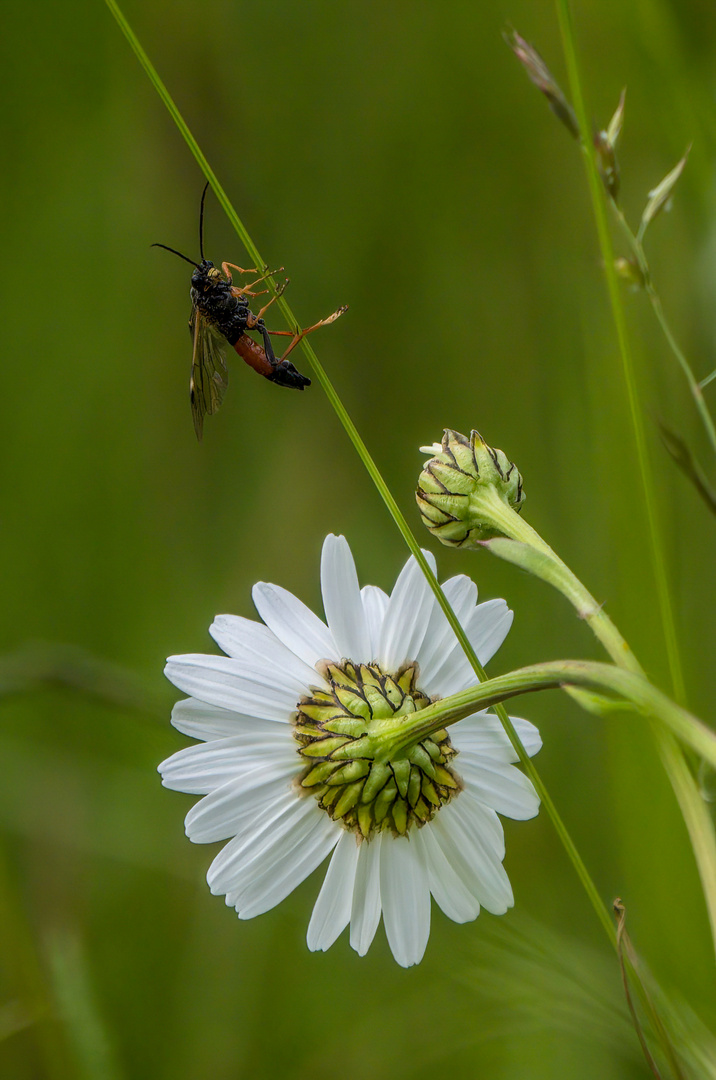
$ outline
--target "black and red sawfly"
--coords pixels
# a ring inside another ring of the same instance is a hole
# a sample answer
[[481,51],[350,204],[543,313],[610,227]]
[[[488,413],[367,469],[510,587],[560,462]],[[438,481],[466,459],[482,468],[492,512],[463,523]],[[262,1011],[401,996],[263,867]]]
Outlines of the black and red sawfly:
[[[159,243],[151,245],[171,252],[195,267],[191,280],[191,311],[189,326],[193,344],[190,384],[190,400],[195,432],[198,440],[202,439],[204,417],[215,413],[221,405],[228,385],[228,372],[226,361],[227,344],[233,347],[246,364],[270,381],[278,385],[301,390],[310,385],[310,379],[299,372],[287,356],[308,333],[333,322],[343,314],[348,305],[341,307],[328,317],[303,330],[287,331],[267,330],[263,315],[288,284],[287,278],[272,297],[255,315],[251,310],[250,298],[266,294],[269,290],[255,291],[255,287],[279,271],[244,269],[232,263],[223,262],[220,269],[204,257],[204,209],[208,182],[201,196],[199,230],[201,262],[196,262],[175,249]],[[280,359],[275,356],[269,335],[288,336],[292,339]],[[256,279],[240,288],[234,285],[231,270],[241,274],[260,274]],[[249,330],[258,333],[263,341],[261,345],[248,335]]]

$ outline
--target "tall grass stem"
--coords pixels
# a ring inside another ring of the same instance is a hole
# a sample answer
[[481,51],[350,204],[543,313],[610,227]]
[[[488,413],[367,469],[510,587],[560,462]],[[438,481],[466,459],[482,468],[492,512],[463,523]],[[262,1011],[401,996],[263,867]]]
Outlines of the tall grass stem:
[[[673,690],[678,702],[683,705],[686,696],[666,568],[666,561],[655,507],[652,472],[647,450],[643,419],[639,403],[635,374],[620,286],[614,263],[614,256],[606,213],[605,198],[592,147],[591,132],[583,90],[574,29],[569,0],[555,0],[574,105],[580,128],[583,154],[612,313],[620,350],[625,385],[636,446],[647,517],[652,562]],[[662,762],[669,777],[687,827],[702,883],[713,939],[716,946],[716,836],[713,823],[679,745],[671,735],[660,727],[654,726],[655,739]],[[612,656],[616,663],[623,666],[622,658]]]

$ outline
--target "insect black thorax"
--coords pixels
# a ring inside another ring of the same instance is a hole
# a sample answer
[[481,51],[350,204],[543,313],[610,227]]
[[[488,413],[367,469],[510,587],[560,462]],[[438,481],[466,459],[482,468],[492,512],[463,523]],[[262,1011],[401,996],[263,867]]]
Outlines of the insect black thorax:
[[235,344],[245,331],[251,315],[248,298],[243,295],[237,295],[230,281],[225,280],[218,268],[210,261],[202,260],[192,275],[190,295],[193,307],[226,338],[231,345]]

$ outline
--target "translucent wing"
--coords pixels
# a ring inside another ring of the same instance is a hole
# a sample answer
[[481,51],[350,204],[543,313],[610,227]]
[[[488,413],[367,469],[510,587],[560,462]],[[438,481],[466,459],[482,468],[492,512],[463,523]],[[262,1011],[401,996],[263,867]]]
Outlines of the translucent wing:
[[193,419],[197,440],[202,441],[204,415],[216,413],[222,402],[228,385],[228,374],[224,354],[227,344],[226,339],[194,307],[190,321],[190,330],[193,336],[193,352],[190,385],[190,399]]

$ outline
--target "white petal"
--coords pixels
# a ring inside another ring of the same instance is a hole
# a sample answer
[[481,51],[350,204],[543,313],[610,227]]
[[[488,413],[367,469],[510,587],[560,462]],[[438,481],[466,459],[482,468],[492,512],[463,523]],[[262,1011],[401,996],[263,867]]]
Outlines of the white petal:
[[344,831],[333,854],[310,920],[307,935],[308,948],[312,951],[327,951],[350,921],[355,878],[359,852],[359,845],[354,834]]
[[324,814],[315,801],[300,798],[294,790],[287,790],[255,816],[253,831],[244,835],[237,836],[224,846],[211,863],[207,873],[207,881],[213,894],[221,895],[239,887],[241,878],[248,866],[257,859],[274,843],[286,837],[292,842],[296,825],[306,813],[313,809],[319,813]]
[[[450,737],[454,747],[459,751],[466,749],[479,756],[507,762],[517,762],[519,759],[510,742],[498,717],[494,714],[482,711],[474,714],[450,726]],[[533,756],[541,749],[542,741],[537,728],[527,720],[515,717],[510,717],[517,734],[529,756]]]
[[[503,599],[495,599],[481,604],[474,608],[463,625],[468,637],[476,652],[481,664],[485,664],[492,656],[506,636],[512,622],[513,615]],[[431,678],[428,686],[421,681],[421,688],[431,695],[448,696],[476,684],[478,680],[458,641],[454,638],[452,643],[443,654],[442,663]]]
[[281,678],[281,673],[249,672],[243,663],[228,657],[197,654],[188,654],[169,658],[165,670],[166,677],[181,690],[209,704],[268,720],[287,722],[294,711],[302,693],[293,680]]
[[221,649],[231,657],[244,661],[249,668],[257,664],[263,668],[275,669],[295,681],[296,686],[306,688],[319,685],[326,689],[325,680],[310,666],[298,657],[281,642],[269,628],[258,622],[237,616],[224,614],[217,616],[210,628],[210,633]]
[[492,813],[475,800],[469,800],[467,792],[463,792],[440,810],[431,823],[436,837],[449,863],[472,894],[486,909],[494,914],[503,914],[513,903],[513,896],[509,881],[500,860],[494,849],[494,836],[488,835],[484,829],[485,819],[483,812]]
[[383,834],[379,833],[370,840],[359,845],[359,852],[350,922],[350,945],[361,956],[365,955],[371,944],[380,921],[381,913],[380,869],[380,857]]
[[255,606],[263,621],[286,647],[312,668],[321,659],[338,660],[338,650],[330,632],[322,620],[290,592],[276,585],[260,582],[253,587],[252,595]]
[[368,585],[361,588],[361,596],[368,626],[371,642],[370,656],[371,661],[377,659],[380,636],[385,615],[389,601],[389,597],[383,590],[376,586]]
[[191,697],[178,701],[172,709],[171,722],[180,732],[193,738],[209,741],[239,734],[248,730],[254,730],[253,725],[265,726],[267,722],[250,716],[214,706]]
[[471,893],[450,864],[432,830],[431,824],[427,823],[422,829],[414,831],[414,840],[423,846],[430,890],[436,901],[445,914],[455,922],[462,923],[476,919],[480,910],[480,904]]
[[242,887],[239,896],[231,897],[240,919],[250,919],[269,910],[277,905],[306,879],[333,850],[342,834],[342,829],[323,811],[319,809],[319,816],[309,819],[312,823],[300,832],[296,832],[290,845],[278,844],[265,857],[266,867],[260,875],[255,877]]
[[[426,633],[435,600],[427,581],[415,559],[411,556],[400,574],[392,591],[382,628],[377,658],[385,671],[394,673],[406,662],[415,660]],[[436,565],[433,555],[427,551],[423,552],[434,573]]]
[[540,800],[529,778],[513,766],[477,756],[468,751],[462,751],[455,763],[455,768],[464,781],[466,789],[471,791],[477,798],[498,813],[519,820],[524,820],[534,817],[539,811]]
[[512,625],[514,614],[507,606],[504,600],[496,599],[477,606],[468,626],[468,636],[481,664],[485,665],[491,660],[504,641]]
[[253,832],[257,821],[266,812],[271,812],[272,807],[289,791],[294,797],[293,782],[296,775],[296,765],[277,762],[271,765],[264,763],[246,771],[205,796],[188,813],[185,820],[186,835],[193,843],[209,843],[234,838],[239,838]]
[[180,750],[167,759],[158,766],[163,785],[171,789],[204,795],[258,764],[266,762],[267,766],[279,763],[294,767],[294,772],[298,772],[301,766],[296,750],[297,746],[288,728],[268,721],[254,721],[262,726],[260,730],[209,741]]
[[[441,608],[436,602],[433,609],[426,634],[416,657],[420,667],[419,685],[425,692],[430,693],[429,682],[442,663],[444,654],[452,648],[455,640],[454,633]],[[474,610],[477,599],[477,587],[467,576],[459,575],[443,583],[443,590],[460,623],[464,624],[470,614]]]
[[422,847],[415,845],[406,837],[402,838],[386,838],[382,844],[380,862],[380,884],[384,923],[389,944],[395,960],[404,968],[419,963],[423,956],[428,941],[430,926],[430,892]]
[[460,795],[464,820],[468,822],[470,832],[479,835],[484,843],[485,847],[492,851],[496,858],[501,862],[505,855],[505,842],[503,825],[496,812],[487,806],[468,789],[463,791]]
[[353,557],[345,537],[328,534],[323,545],[321,563],[321,584],[324,607],[329,628],[338,650],[336,659],[343,658],[351,659],[357,663],[368,662],[371,658],[371,642],[360,593],[357,574]]

